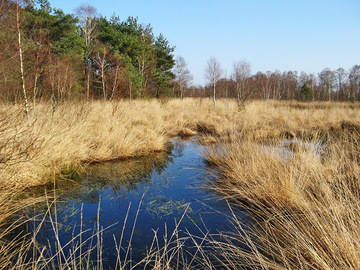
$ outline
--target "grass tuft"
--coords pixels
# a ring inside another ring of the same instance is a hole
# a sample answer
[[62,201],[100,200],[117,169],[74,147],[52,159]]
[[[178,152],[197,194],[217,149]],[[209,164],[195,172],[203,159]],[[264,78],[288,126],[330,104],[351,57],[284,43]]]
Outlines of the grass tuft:
[[[47,103],[39,103],[31,113],[29,122],[20,106],[0,104],[0,226],[0,269],[56,269],[51,260],[55,258],[64,269],[101,269],[102,244],[101,239],[102,229],[98,228],[94,235],[96,245],[91,247],[97,252],[99,259],[95,265],[90,264],[88,254],[79,252],[83,238],[73,246],[76,252],[66,256],[60,244],[57,251],[51,252],[30,239],[17,234],[11,238],[6,238],[21,228],[22,220],[11,220],[17,212],[42,198],[22,200],[22,190],[28,187],[40,185],[55,179],[76,179],[92,163],[142,156],[161,151],[166,151],[169,140],[174,136],[188,137],[197,134],[204,144],[217,142],[206,154],[207,163],[217,166],[222,175],[215,184],[214,189],[228,199],[232,206],[247,209],[252,219],[252,228],[233,217],[233,233],[225,232],[218,235],[209,235],[205,232],[204,237],[200,239],[190,235],[186,238],[177,238],[177,232],[172,232],[165,245],[160,245],[158,235],[154,239],[154,244],[145,261],[154,269],[167,269],[196,268],[193,263],[203,263],[204,268],[212,269],[214,261],[225,269],[259,268],[266,269],[359,269],[360,245],[360,190],[360,107],[355,104],[322,102],[306,103],[270,101],[251,101],[241,112],[234,101],[219,100],[215,109],[209,99],[165,100],[105,101],[62,103],[55,107]],[[198,257],[187,260],[183,249],[184,241],[193,241]],[[121,262],[119,269],[130,268],[134,266]],[[30,246],[35,257],[29,258]],[[54,219],[54,232],[56,235],[56,223]]]

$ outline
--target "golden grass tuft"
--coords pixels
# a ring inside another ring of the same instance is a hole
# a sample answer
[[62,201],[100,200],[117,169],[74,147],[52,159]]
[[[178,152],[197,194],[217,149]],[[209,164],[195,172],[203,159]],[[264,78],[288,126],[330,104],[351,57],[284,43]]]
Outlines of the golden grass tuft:
[[[257,225],[248,231],[244,229],[244,225],[235,218],[234,224],[239,233],[225,235],[226,243],[218,243],[220,249],[227,249],[227,254],[233,258],[243,258],[240,261],[250,267],[260,266],[265,269],[359,269],[360,241],[360,222],[358,218],[360,214],[360,163],[359,136],[345,131],[341,136],[323,141],[322,153],[316,153],[317,148],[313,146],[319,141],[312,141],[305,147],[297,147],[289,150],[278,143],[259,144],[254,141],[239,141],[209,150],[206,158],[221,169],[222,176],[213,187],[228,198],[234,205],[243,207],[251,213],[252,219]],[[250,251],[237,248],[237,241],[244,241],[251,247]]]
[[[224,259],[220,264],[231,269],[250,267],[268,269],[359,269],[360,236],[360,191],[359,179],[360,173],[360,108],[357,104],[341,103],[310,103],[265,101],[251,101],[244,110],[239,111],[235,102],[231,100],[219,100],[215,109],[209,99],[183,99],[163,102],[155,100],[74,102],[58,104],[40,103],[31,112],[29,123],[21,107],[0,104],[0,189],[4,196],[11,196],[17,190],[30,186],[40,185],[59,176],[73,178],[81,174],[89,163],[106,161],[144,155],[166,150],[166,145],[171,137],[199,134],[201,140],[218,142],[206,155],[207,160],[218,167],[222,175],[215,185],[216,189],[237,207],[241,206],[249,211],[257,225],[250,229],[234,217],[235,234],[225,233],[221,235],[223,241],[210,241],[214,248],[222,254],[218,259]],[[160,267],[170,268],[160,253],[153,253]],[[9,205],[0,210],[1,214],[6,213],[10,215],[15,212]],[[246,241],[248,249],[239,248],[239,242]],[[321,151],[315,146],[322,143]],[[198,252],[204,253],[199,246]]]
[[215,139],[213,136],[200,136],[198,140],[200,144],[208,146],[215,145],[213,144],[217,143],[216,137]]

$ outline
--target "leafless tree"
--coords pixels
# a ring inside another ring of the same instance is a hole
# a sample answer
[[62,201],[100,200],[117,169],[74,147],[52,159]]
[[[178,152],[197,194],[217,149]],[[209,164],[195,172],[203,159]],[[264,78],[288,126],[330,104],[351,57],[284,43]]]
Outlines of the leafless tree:
[[102,89],[103,95],[104,100],[107,99],[106,82],[106,70],[109,65],[108,59],[108,49],[106,46],[102,45],[101,44],[97,50],[96,55],[96,56],[94,59],[94,61],[100,70],[100,80],[102,85]]
[[205,77],[213,86],[213,105],[215,108],[216,104],[216,86],[223,72],[221,67],[219,63],[216,58],[212,57],[208,60],[207,65],[207,66],[205,70]]
[[316,80],[316,76],[312,73],[310,73],[309,78],[309,84],[313,94],[313,96],[312,100],[315,101],[315,92]]
[[[92,46],[93,42],[96,37],[96,25],[97,13],[96,8],[91,5],[87,4],[83,4],[76,8],[75,11],[79,19],[79,23],[81,30],[82,35],[85,40],[85,58],[88,58],[92,50]],[[86,85],[87,99],[89,99],[90,91],[90,79],[91,73],[88,66],[85,67]]]
[[85,43],[86,47],[89,47],[96,36],[95,30],[96,28],[96,24],[97,12],[95,7],[91,5],[87,4],[82,4],[84,5],[81,5],[75,9],[76,14],[79,19],[79,24],[81,28],[82,34],[85,39]]
[[356,94],[358,99],[360,98],[360,65],[354,65],[350,70],[349,72],[349,76],[350,86],[352,94],[352,99],[353,97],[354,99]]
[[319,80],[320,82],[324,87],[328,93],[328,100],[331,101],[331,93],[336,81],[335,73],[328,68],[325,69],[319,73]]
[[309,79],[309,75],[303,71],[302,70],[298,79],[299,85],[299,86],[303,86],[304,84],[308,84]]
[[21,15],[21,10],[20,3],[18,0],[16,3],[16,26],[18,39],[18,43],[20,70],[21,82],[24,98],[25,108],[26,114],[29,122],[30,124],[29,108],[27,96],[27,92],[25,79],[24,72],[23,48],[22,36],[21,25],[22,18],[20,17]]
[[342,87],[346,78],[346,74],[347,75],[344,69],[344,68],[339,67],[341,68],[339,68],[335,71],[335,75],[337,80],[338,91],[340,92],[342,89]]
[[234,62],[233,65],[233,73],[232,75],[236,85],[237,103],[239,107],[243,105],[241,101],[244,97],[245,88],[247,79],[249,78],[251,70],[251,66],[249,62],[245,60],[240,60],[242,61]]
[[272,82],[272,86],[273,90],[272,89],[273,95],[272,93],[273,99],[276,99],[281,100],[283,96],[284,91],[281,87],[282,75],[280,71],[279,70],[275,70],[271,75],[270,78]]
[[179,56],[176,60],[176,65],[175,63],[174,71],[176,76],[176,80],[179,86],[181,100],[183,98],[184,88],[189,86],[189,85],[193,79],[193,77],[187,67],[187,64],[185,60],[182,56]]

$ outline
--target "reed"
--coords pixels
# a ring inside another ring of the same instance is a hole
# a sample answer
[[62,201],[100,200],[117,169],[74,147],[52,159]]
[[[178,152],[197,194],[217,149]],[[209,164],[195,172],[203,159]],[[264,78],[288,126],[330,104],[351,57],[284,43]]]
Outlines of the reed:
[[[358,217],[360,213],[359,195],[360,181],[359,133],[354,129],[345,131],[322,142],[321,152],[315,146],[318,140],[307,143],[299,142],[302,147],[293,147],[289,150],[275,142],[262,144],[252,141],[238,141],[226,146],[214,148],[207,153],[208,160],[222,171],[222,177],[214,185],[214,189],[222,194],[236,207],[247,209],[250,214],[252,222],[256,224],[249,229],[234,217],[233,221],[235,233],[222,235],[226,241],[213,243],[235,264],[254,268],[271,269],[359,269],[360,241],[360,223]],[[245,242],[250,249],[240,249],[238,242]]]
[[[200,263],[197,259],[185,259],[183,247],[185,241],[192,241],[202,262],[211,270],[214,261],[226,269],[258,268],[269,269],[359,269],[360,226],[358,217],[360,213],[359,196],[359,148],[360,120],[359,105],[347,103],[308,103],[268,101],[250,101],[244,110],[239,111],[234,100],[219,100],[215,109],[209,99],[185,99],[160,102],[156,100],[73,102],[54,105],[39,102],[31,111],[29,122],[21,107],[5,104],[0,105],[0,225],[11,224],[0,234],[0,267],[16,269],[54,269],[51,259],[57,258],[57,263],[64,269],[101,269],[101,238],[102,228],[97,227],[91,240],[82,239],[83,232],[79,232],[76,243],[72,243],[74,252],[67,256],[64,251],[68,245],[59,244],[56,251],[51,252],[26,238],[18,236],[9,241],[4,238],[24,220],[8,223],[16,212],[34,202],[30,199],[23,201],[19,192],[26,187],[41,185],[60,178],[76,178],[91,163],[146,155],[166,149],[166,145],[171,137],[197,135],[204,144],[216,143],[206,154],[206,159],[222,173],[213,188],[231,202],[231,207],[242,207],[248,210],[255,226],[249,229],[234,216],[234,232],[211,236],[206,234],[200,239],[190,235],[186,238],[179,238],[177,232],[171,233],[166,245],[159,245],[159,237],[155,236],[153,245],[144,261],[156,269],[176,269],[195,267],[193,263]],[[99,259],[96,265],[91,264],[87,252],[94,249]],[[136,267],[126,262],[118,261],[119,269]],[[35,257],[25,260],[30,248]],[[88,248],[83,247],[92,241],[96,244]],[[55,235],[57,222],[52,220]],[[242,248],[240,244],[245,242],[248,248]]]
[[311,138],[328,135],[330,131],[341,133],[343,128],[342,123],[359,123],[359,108],[344,103],[335,103],[331,106],[321,103],[306,105],[300,103],[264,102],[255,101],[249,104],[245,110],[239,111],[234,101],[220,100],[215,110],[211,105],[211,101],[206,99],[186,99],[184,100],[172,100],[162,103],[156,100],[116,101],[104,101],[63,103],[55,106],[48,103],[40,103],[31,111],[30,125],[21,108],[3,103],[0,107],[0,151],[1,155],[0,168],[2,175],[1,184],[5,186],[22,187],[38,185],[48,181],[54,175],[76,175],[87,163],[145,155],[153,152],[165,150],[170,137],[178,135],[183,136],[199,134],[214,138],[213,142],[219,139],[229,142],[240,139],[244,140],[267,141],[287,137]]
[[[101,202],[99,202],[96,222],[92,231],[83,229],[83,208],[80,209],[81,217],[79,221],[80,225],[73,228],[73,235],[67,243],[59,237],[61,224],[57,217],[57,200],[46,196],[45,200],[47,211],[42,215],[37,215],[22,221],[13,221],[7,231],[2,234],[0,240],[0,269],[82,269],[86,270],[91,269],[101,270],[109,268],[104,264],[103,245],[103,236],[109,228],[102,228],[100,220],[100,210]],[[203,247],[197,247],[197,252],[190,254],[184,247],[195,238],[185,235],[180,237],[180,231],[179,227],[187,213],[187,208],[176,222],[173,231],[169,231],[165,223],[165,234],[160,237],[154,229],[154,235],[152,243],[143,258],[138,261],[132,261],[132,241],[135,236],[135,231],[137,224],[137,218],[140,212],[141,200],[136,211],[136,216],[132,223],[129,220],[129,212],[133,211],[130,204],[123,222],[122,231],[119,239],[114,237],[114,243],[117,253],[111,269],[117,270],[148,269],[160,270],[167,269],[189,269],[202,267],[198,261],[208,261],[208,255],[204,252],[199,252]],[[7,234],[15,232],[16,227],[31,223],[32,229],[30,233],[23,234],[20,227],[15,238],[5,243],[4,238],[9,238]],[[48,226],[47,235],[52,235],[52,241],[48,240],[47,242],[39,241],[41,227]],[[130,237],[125,239],[124,233],[127,230],[131,231]]]

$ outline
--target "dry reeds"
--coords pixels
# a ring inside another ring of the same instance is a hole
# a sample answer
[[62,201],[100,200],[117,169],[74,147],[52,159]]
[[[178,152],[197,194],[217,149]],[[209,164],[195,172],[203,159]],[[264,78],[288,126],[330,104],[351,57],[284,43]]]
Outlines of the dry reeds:
[[[213,187],[228,198],[236,208],[240,206],[250,211],[255,226],[248,230],[244,229],[244,225],[234,217],[234,223],[237,233],[224,236],[225,242],[213,243],[235,262],[264,269],[359,269],[360,241],[360,205],[359,201],[360,175],[359,134],[353,128],[351,132],[346,130],[322,142],[321,150],[315,146],[319,143],[317,140],[306,143],[298,142],[304,146],[298,147],[284,148],[282,143],[270,143],[260,144],[254,141],[241,141],[211,150],[207,153],[208,160],[220,168],[222,176]],[[242,241],[246,242],[249,249],[241,249],[237,244]]]
[[330,130],[334,133],[339,132],[355,123],[359,122],[359,109],[337,103],[332,107],[311,105],[299,108],[292,103],[268,102],[252,102],[242,111],[238,111],[235,101],[219,101],[215,110],[211,105],[211,101],[207,100],[186,99],[184,100],[172,100],[162,103],[156,100],[148,101],[141,100],[131,101],[99,101],[88,103],[65,103],[55,106],[45,103],[40,103],[31,111],[30,125],[20,107],[4,105],[0,108],[0,168],[3,175],[1,182],[6,186],[16,186],[21,187],[41,184],[53,175],[68,174],[81,169],[84,164],[95,161],[99,162],[108,160],[145,155],[149,153],[164,150],[169,137],[178,135],[184,137],[196,134],[217,140],[221,138],[226,141],[243,140],[267,141],[276,140],[282,137],[292,138],[296,137],[311,138],[318,136],[326,136]]
[[[2,195],[8,187],[20,188],[41,184],[58,176],[74,178],[90,163],[143,155],[164,150],[170,137],[198,135],[204,143],[219,142],[207,154],[207,160],[221,169],[222,175],[215,187],[236,207],[248,209],[255,227],[247,228],[234,216],[234,233],[225,233],[213,238],[208,235],[199,240],[192,236],[188,238],[194,242],[199,254],[204,254],[203,261],[207,262],[206,267],[211,269],[212,264],[200,245],[206,242],[220,253],[214,257],[224,269],[256,268],[269,269],[359,269],[360,233],[359,177],[360,173],[359,137],[360,115],[358,106],[346,103],[329,103],[265,102],[255,101],[248,104],[245,110],[239,111],[234,101],[219,101],[214,109],[210,100],[200,99],[185,99],[162,102],[138,100],[134,101],[97,101],[89,103],[66,103],[55,106],[40,102],[30,115],[30,123],[20,108],[3,104],[0,109],[0,170]],[[168,261],[180,259],[184,240],[171,236],[174,241],[167,249],[158,248],[147,257],[155,269],[172,268]],[[18,256],[12,253],[16,242],[9,242],[8,248],[0,251],[7,259]],[[10,204],[0,210],[11,215],[16,209],[7,208]],[[16,243],[23,251],[26,244],[20,238]],[[19,261],[17,269],[33,267]],[[45,260],[43,251],[39,248],[40,257],[32,262]],[[242,248],[239,243],[246,241],[246,248]],[[155,237],[154,247],[160,247]],[[64,267],[79,267],[78,263]],[[66,256],[58,254],[66,263]],[[11,262],[1,261],[2,266]],[[100,239],[101,229],[96,237]],[[71,263],[77,262],[77,257]],[[175,263],[175,268],[181,266]]]
[[[209,261],[209,256],[202,251],[202,246],[196,246],[197,239],[191,236],[179,236],[180,232],[179,227],[187,213],[188,206],[179,219],[175,221],[175,228],[170,232],[165,224],[165,234],[160,237],[155,229],[152,244],[148,247],[145,256],[136,262],[132,260],[132,241],[135,236],[135,231],[137,224],[137,218],[140,212],[141,200],[138,206],[133,223],[129,223],[129,214],[131,210],[131,204],[129,204],[123,223],[119,239],[114,236],[114,246],[116,250],[116,256],[114,261],[107,262],[110,266],[104,265],[103,236],[109,228],[103,228],[100,223],[100,208],[101,202],[99,202],[96,221],[93,231],[83,229],[83,210],[81,206],[78,230],[73,227],[73,234],[69,242],[64,242],[60,235],[61,222],[57,219],[56,200],[45,198],[46,210],[44,214],[32,217],[22,222],[14,221],[8,230],[0,235],[0,269],[87,269],[94,269],[98,270],[109,269],[119,270],[146,269],[160,270],[167,269],[184,269],[203,268],[199,262]],[[32,232],[22,232],[20,227],[16,236],[12,238],[7,234],[14,233],[16,227],[32,223]],[[53,237],[45,242],[38,240],[41,236],[40,232],[45,223],[48,227],[46,235]],[[194,242],[194,254],[184,248],[190,244],[187,242]],[[130,236],[125,237],[125,231],[131,231]]]

